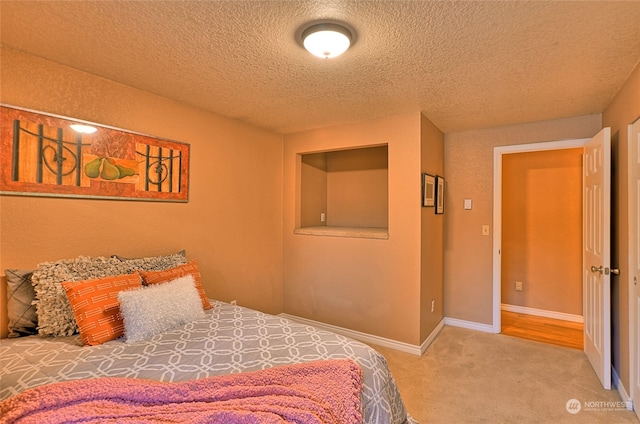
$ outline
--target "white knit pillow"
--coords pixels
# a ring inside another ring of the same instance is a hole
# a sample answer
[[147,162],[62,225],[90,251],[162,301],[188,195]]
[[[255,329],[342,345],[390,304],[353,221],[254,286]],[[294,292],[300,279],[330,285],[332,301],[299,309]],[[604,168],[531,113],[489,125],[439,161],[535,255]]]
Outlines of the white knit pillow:
[[202,318],[204,314],[203,306],[192,275],[188,275],[165,283],[153,285],[139,289],[119,292],[118,297],[121,313],[124,323],[124,333],[127,342],[136,342],[151,338],[153,336],[192,321]]

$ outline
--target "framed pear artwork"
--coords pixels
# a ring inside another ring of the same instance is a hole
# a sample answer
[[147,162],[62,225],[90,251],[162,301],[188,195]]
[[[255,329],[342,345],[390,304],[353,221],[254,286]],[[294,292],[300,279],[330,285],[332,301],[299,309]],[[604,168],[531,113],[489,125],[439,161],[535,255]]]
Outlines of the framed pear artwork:
[[7,195],[94,198],[178,202],[188,202],[190,148],[189,144],[159,138],[70,118],[0,104],[0,194]]

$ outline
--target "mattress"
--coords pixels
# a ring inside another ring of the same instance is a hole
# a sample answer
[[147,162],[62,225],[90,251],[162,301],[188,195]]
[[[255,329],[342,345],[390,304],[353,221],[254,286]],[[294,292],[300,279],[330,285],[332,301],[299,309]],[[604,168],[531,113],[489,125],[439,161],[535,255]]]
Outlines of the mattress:
[[52,338],[34,336],[0,340],[0,399],[4,399],[32,387],[62,381],[103,377],[125,377],[170,382],[186,381],[205,377],[265,369],[290,364],[329,359],[353,359],[363,371],[363,387],[361,398],[364,422],[374,424],[396,424],[414,422],[407,414],[395,381],[383,356],[367,345],[340,335],[253,310],[213,300],[214,307],[207,311],[204,318],[155,336],[143,342],[127,343],[122,339],[113,340],[98,346],[82,347],[79,336]]

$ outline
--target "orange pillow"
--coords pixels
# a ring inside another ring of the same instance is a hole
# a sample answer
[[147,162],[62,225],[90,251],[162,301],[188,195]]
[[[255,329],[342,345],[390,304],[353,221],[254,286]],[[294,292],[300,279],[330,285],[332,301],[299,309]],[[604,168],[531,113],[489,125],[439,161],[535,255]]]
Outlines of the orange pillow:
[[200,296],[204,310],[211,309],[212,307],[202,285],[200,273],[196,261],[191,261],[186,264],[169,269],[160,271],[140,271],[143,280],[146,285],[158,284],[168,282],[180,277],[188,275],[193,275],[195,282],[195,286]]
[[105,278],[62,283],[72,308],[80,333],[83,345],[95,346],[124,335],[124,325],[117,296],[120,291],[142,287],[140,277],[138,273],[124,275],[112,276]]

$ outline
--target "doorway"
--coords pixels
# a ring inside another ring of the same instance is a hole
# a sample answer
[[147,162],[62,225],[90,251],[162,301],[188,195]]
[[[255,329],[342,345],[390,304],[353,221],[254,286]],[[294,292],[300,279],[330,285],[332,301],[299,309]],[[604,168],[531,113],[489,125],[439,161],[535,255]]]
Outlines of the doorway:
[[[550,276],[539,269],[540,264],[527,258],[525,262],[518,263],[519,258],[512,263],[508,255],[503,255],[503,247],[507,249],[511,246],[503,246],[503,225],[510,219],[508,214],[504,216],[503,190],[507,187],[503,177],[505,155],[555,151],[570,149],[582,149],[589,139],[574,139],[561,141],[497,147],[494,150],[494,198],[493,241],[494,248],[493,263],[493,332],[498,333],[502,332],[502,320],[503,306],[510,312],[526,315],[542,316],[548,318],[575,322],[581,320],[582,310],[582,278],[581,259],[577,263],[575,271],[579,276],[579,292],[577,301],[580,306],[561,313],[554,312],[563,309],[557,307],[562,300],[564,288],[557,284],[555,295],[549,296],[545,290]],[[546,249],[554,244],[550,238],[545,241],[535,240],[536,236],[531,226],[537,224],[520,220],[520,224],[511,222],[508,234],[513,235],[513,240],[525,240],[525,250],[537,244],[539,249]],[[546,211],[550,206],[545,200],[545,189],[550,189],[549,184],[554,184],[553,180],[536,186],[533,192],[535,203],[524,206],[531,211]],[[516,190],[522,189],[522,183],[534,187],[537,179],[531,173],[521,178],[528,178],[528,182],[516,182]],[[532,219],[539,221],[537,225],[545,225],[546,214],[542,213]],[[576,254],[581,258],[582,246],[578,245]],[[503,269],[503,261],[509,261],[508,269]],[[503,300],[503,290],[508,294],[506,304]],[[555,256],[552,260],[562,259]],[[581,217],[581,202],[579,208]],[[527,237],[523,232],[529,232]],[[527,203],[534,203],[530,199]]]
[[502,230],[501,301],[502,333],[538,341],[583,349],[582,282],[582,194],[583,148],[577,148],[510,153],[502,155]]

